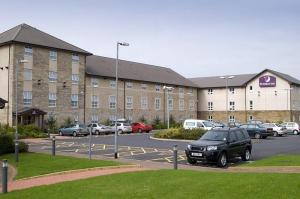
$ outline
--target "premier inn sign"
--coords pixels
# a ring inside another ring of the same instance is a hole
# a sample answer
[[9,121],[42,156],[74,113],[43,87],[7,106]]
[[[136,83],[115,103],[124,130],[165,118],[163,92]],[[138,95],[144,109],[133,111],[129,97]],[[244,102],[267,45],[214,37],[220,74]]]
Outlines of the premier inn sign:
[[263,76],[259,78],[259,86],[262,87],[276,87],[276,77],[268,75],[264,75],[266,76]]

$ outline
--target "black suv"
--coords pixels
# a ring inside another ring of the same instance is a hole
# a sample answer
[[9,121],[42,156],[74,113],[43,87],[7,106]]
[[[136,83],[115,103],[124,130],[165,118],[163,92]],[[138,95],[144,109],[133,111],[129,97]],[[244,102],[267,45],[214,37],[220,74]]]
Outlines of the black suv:
[[229,159],[236,157],[241,156],[243,161],[248,161],[251,156],[252,145],[251,140],[246,130],[239,128],[225,128],[221,129],[214,129],[207,132],[198,140],[188,144],[186,151],[187,161],[191,164],[196,164],[197,161],[216,162],[219,167],[225,167]]

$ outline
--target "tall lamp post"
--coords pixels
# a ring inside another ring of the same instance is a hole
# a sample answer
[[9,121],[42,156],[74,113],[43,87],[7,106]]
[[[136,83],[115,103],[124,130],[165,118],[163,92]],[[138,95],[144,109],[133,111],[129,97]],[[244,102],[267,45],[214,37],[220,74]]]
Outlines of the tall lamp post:
[[172,91],[174,88],[173,87],[163,86],[163,90],[167,91],[167,127],[169,130],[169,122],[170,116],[169,101],[169,91]]
[[23,59],[17,59],[16,61],[15,76],[16,76],[15,90],[16,94],[15,92],[15,115],[16,113],[15,118],[16,125],[15,136],[15,161],[18,162],[19,160],[19,149],[18,132],[18,70],[19,64],[24,63],[28,63],[28,61]]
[[227,123],[229,121],[228,114],[228,83],[229,79],[233,79],[235,77],[233,76],[222,76],[219,78],[224,79],[225,79],[226,85],[226,111]]
[[118,135],[117,125],[118,113],[118,70],[119,54],[119,46],[129,46],[129,43],[123,42],[117,42],[117,47],[116,64],[115,74],[116,78],[115,80],[116,82],[116,107],[115,116],[116,114],[115,119],[115,147],[114,158],[117,159],[118,157],[118,137],[117,139]]
[[[292,120],[292,115],[291,111],[292,113],[292,109],[291,105],[290,106],[290,107],[289,109],[289,104],[290,104],[292,103],[289,103],[290,100],[289,101],[289,96],[292,96],[291,95],[291,89],[292,90],[294,89],[292,88],[285,88],[287,89],[282,89],[285,90],[287,92],[287,96],[286,107],[287,111],[289,111],[290,117],[291,122]],[[289,92],[290,94],[290,95],[289,95]]]

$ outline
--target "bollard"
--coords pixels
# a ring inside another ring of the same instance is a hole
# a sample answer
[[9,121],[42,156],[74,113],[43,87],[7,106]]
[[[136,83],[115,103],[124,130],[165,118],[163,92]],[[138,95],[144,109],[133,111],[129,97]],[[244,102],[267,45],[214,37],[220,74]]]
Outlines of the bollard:
[[2,165],[2,192],[3,194],[7,193],[8,176],[8,163],[6,159],[4,159]]
[[173,158],[174,168],[176,171],[178,167],[177,156],[178,155],[177,151],[178,153],[177,149],[177,145],[174,145],[173,149],[174,157]]
[[55,156],[56,152],[55,140],[55,136],[52,136],[52,156]]

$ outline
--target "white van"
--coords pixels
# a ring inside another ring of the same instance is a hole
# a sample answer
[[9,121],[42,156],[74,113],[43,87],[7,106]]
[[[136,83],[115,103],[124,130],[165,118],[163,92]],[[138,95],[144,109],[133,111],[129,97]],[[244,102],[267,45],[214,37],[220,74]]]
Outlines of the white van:
[[201,128],[207,130],[211,130],[213,128],[213,124],[210,122],[206,120],[198,120],[192,119],[188,119],[184,121],[183,128],[186,129],[190,129]]

